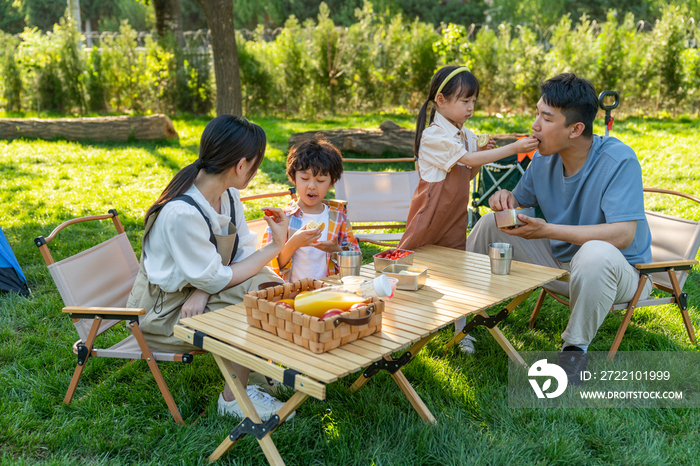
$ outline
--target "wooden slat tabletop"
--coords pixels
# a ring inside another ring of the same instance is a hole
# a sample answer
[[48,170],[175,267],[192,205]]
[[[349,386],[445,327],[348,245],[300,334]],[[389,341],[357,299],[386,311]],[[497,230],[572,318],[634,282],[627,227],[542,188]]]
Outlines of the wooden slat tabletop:
[[[245,308],[242,303],[209,313],[181,320],[181,324],[265,359],[269,359],[324,383],[331,383],[452,324],[458,317],[471,314],[506,301],[568,274],[564,271],[513,261],[510,275],[491,275],[488,256],[427,245],[415,252],[414,265],[429,267],[426,285],[416,292],[398,290],[392,299],[387,300],[382,322],[382,332],[364,338],[322,354],[317,354],[265,331],[248,325],[246,319]],[[372,264],[362,266],[362,275],[371,278],[377,275]]]

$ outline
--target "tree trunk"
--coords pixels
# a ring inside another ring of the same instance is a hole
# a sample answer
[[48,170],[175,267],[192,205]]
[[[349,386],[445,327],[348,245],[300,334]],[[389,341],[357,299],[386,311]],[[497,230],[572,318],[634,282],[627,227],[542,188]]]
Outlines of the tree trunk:
[[233,0],[197,0],[204,11],[211,34],[215,73],[216,89],[216,115],[228,114],[242,116],[242,98],[238,56],[235,35],[235,30],[233,20]]
[[81,22],[80,8],[79,4],[79,0],[67,0],[67,4],[70,17],[73,21],[78,31],[80,32],[82,31]]
[[154,10],[155,8],[156,29],[158,36],[162,38],[166,36],[168,32],[172,33],[178,44],[182,47],[184,43],[182,27],[181,4],[181,0],[153,0]]
[[165,115],[152,115],[133,117],[124,116],[114,117],[44,119],[33,118],[11,119],[0,119],[0,139],[31,138],[51,139],[56,138],[62,138],[70,140],[115,141],[127,141],[131,138],[138,140],[149,140],[172,139],[179,138],[170,118]]

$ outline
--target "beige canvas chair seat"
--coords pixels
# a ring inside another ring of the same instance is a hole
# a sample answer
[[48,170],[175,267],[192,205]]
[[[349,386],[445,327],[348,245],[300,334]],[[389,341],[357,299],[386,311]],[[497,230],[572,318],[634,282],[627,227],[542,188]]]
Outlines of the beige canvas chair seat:
[[400,241],[403,233],[362,233],[366,230],[405,229],[412,196],[419,182],[419,175],[417,171],[397,172],[377,172],[345,171],[335,186],[335,194],[337,199],[346,200],[348,218],[352,225],[353,231],[358,241],[381,245],[392,246],[391,243]]
[[[687,309],[687,295],[682,290],[690,269],[699,262],[696,259],[700,245],[700,221],[686,219],[647,210],[645,211],[652,238],[651,250],[652,254],[652,262],[647,264],[637,264],[636,268],[640,271],[640,280],[634,297],[629,303],[619,303],[612,306],[610,311],[627,310],[607,358],[612,359],[617,351],[635,308],[668,304],[676,304],[679,308],[691,342],[696,340],[695,333]],[[568,306],[569,287],[567,282],[553,282],[543,287],[530,319],[529,327],[533,328],[545,298],[549,296]],[[647,280],[651,280],[654,288],[670,293],[668,297],[652,297],[641,299],[640,295]],[[684,193],[653,188],[644,188],[644,192],[678,196],[699,203],[700,199]]]

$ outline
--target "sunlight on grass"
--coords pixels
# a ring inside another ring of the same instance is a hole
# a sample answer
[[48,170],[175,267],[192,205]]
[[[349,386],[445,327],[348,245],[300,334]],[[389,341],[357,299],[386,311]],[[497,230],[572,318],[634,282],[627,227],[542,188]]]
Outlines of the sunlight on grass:
[[[188,425],[175,426],[144,362],[92,360],[87,366],[72,405],[61,404],[76,362],[70,348],[77,337],[50,276],[32,240],[72,217],[105,213],[116,208],[138,255],[141,248],[144,213],[179,169],[197,159],[201,134],[209,118],[173,118],[179,141],[112,143],[26,140],[0,141],[0,224],[28,278],[33,294],[30,299],[0,294],[0,464],[207,464],[206,458],[237,423],[216,414],[216,400],[224,382],[211,355],[197,356],[192,365],[164,364],[160,368]],[[480,464],[556,465],[621,464],[666,464],[695,465],[700,454],[700,410],[512,410],[508,409],[507,356],[484,327],[474,330],[476,354],[464,354],[453,348],[446,356],[444,346],[454,333],[452,327],[443,330],[402,371],[439,422],[433,426],[422,422],[388,373],[379,373],[361,390],[352,394],[347,390],[359,373],[328,385],[326,401],[311,400],[298,407],[296,416],[272,435],[287,464],[341,465]],[[645,185],[700,195],[700,119],[663,120],[647,118],[616,119],[612,135],[631,145],[641,162]],[[265,161],[242,196],[288,190],[291,185],[284,172],[289,137],[293,132],[340,128],[376,128],[388,118],[411,130],[416,124],[411,114],[358,114],[311,121],[262,117],[252,118],[265,129],[268,139]],[[620,350],[698,351],[698,345],[690,342],[676,305],[637,308]],[[548,299],[533,330],[528,330],[528,318],[538,296],[535,292],[499,328],[518,350],[558,350],[570,309]],[[63,258],[102,240],[112,231],[111,222],[59,235],[55,258]],[[478,113],[467,125],[477,133],[528,132],[533,116],[486,117]],[[700,221],[700,205],[659,195],[647,195],[647,208]],[[257,442],[247,435],[220,464],[267,464]],[[618,312],[606,318],[590,350],[607,351],[622,319]],[[697,266],[686,281],[690,315],[699,330],[700,279]],[[263,205],[284,206],[289,197],[246,202],[246,219],[260,218]],[[362,243],[363,261],[368,264],[381,247]],[[409,170],[413,165],[383,164],[384,169]],[[117,342],[127,331],[121,327],[106,343]],[[346,166],[348,170],[378,169],[368,164]],[[600,115],[594,131],[603,134]]]

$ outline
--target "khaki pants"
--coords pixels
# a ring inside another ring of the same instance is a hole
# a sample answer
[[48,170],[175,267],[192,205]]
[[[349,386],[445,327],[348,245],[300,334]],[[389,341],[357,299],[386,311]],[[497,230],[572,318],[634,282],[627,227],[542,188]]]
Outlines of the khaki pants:
[[[570,282],[554,282],[546,286],[550,290],[570,297],[571,316],[566,329],[561,335],[567,345],[588,345],[594,338],[598,329],[614,304],[627,302],[632,299],[638,286],[639,272],[627,262],[619,249],[604,241],[590,241],[582,245],[570,262],[559,262],[552,254],[549,239],[529,240],[507,234],[496,227],[493,213],[489,213],[479,220],[467,239],[466,251],[487,254],[489,244],[495,242],[506,242],[513,245],[513,260],[525,262],[569,271],[571,275]],[[652,288],[651,281],[647,281],[641,298],[647,298]]]

